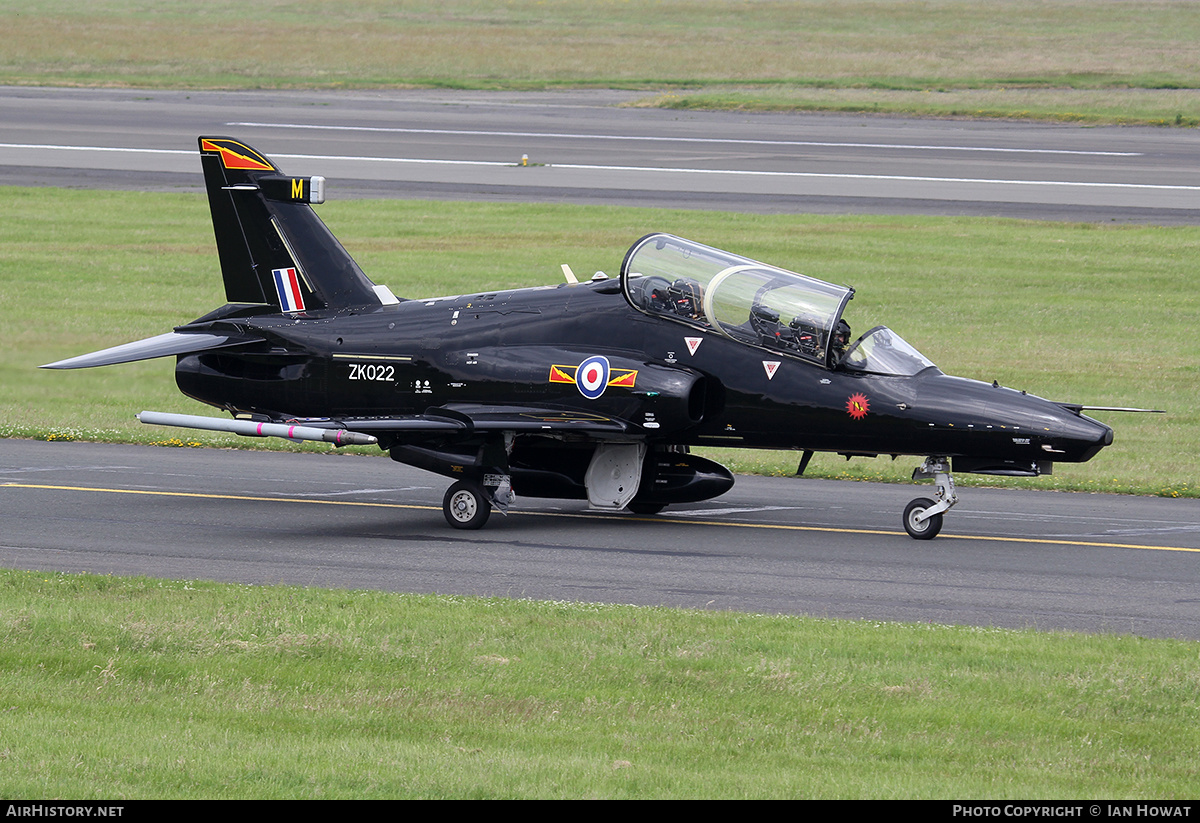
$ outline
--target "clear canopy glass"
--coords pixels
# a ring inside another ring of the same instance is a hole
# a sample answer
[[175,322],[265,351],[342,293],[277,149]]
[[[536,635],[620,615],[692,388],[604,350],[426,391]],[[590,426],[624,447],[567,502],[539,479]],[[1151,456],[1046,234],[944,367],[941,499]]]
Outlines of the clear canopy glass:
[[907,376],[914,375],[927,368],[934,367],[933,363],[894,332],[884,326],[877,326],[865,334],[849,348],[839,362],[844,369],[886,375]]
[[828,283],[667,234],[651,234],[638,241],[627,253],[621,269],[622,287],[630,304],[647,313],[714,330],[739,342],[769,348],[829,367],[834,365],[847,341],[836,334],[842,312],[854,293],[852,288]]

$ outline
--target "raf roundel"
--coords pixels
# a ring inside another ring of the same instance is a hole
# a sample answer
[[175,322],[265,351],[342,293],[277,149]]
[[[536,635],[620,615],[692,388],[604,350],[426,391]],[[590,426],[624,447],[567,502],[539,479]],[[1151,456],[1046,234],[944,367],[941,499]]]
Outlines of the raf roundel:
[[593,356],[583,361],[579,366],[576,373],[575,382],[580,392],[585,398],[595,400],[603,394],[608,383],[610,368],[608,359],[603,356]]

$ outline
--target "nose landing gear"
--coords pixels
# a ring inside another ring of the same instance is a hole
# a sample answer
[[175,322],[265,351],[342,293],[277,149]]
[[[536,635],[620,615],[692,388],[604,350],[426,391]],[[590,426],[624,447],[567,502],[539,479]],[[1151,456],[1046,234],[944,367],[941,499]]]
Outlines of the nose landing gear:
[[948,458],[940,457],[928,457],[921,466],[914,471],[913,480],[931,479],[935,481],[936,501],[923,497],[912,500],[904,510],[903,521],[906,532],[914,539],[928,540],[938,535],[943,525],[943,513],[958,502]]

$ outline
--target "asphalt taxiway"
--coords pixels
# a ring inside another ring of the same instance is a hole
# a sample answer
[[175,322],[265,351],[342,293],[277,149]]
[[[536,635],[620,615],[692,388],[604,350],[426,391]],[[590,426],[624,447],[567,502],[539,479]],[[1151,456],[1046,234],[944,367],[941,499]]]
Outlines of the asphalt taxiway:
[[656,605],[845,618],[1135,634],[1200,640],[1200,507],[1193,501],[1124,496],[963,488],[939,538],[914,542],[900,527],[900,511],[922,487],[795,478],[739,477],[733,491],[713,501],[670,508],[656,517],[589,511],[584,503],[523,499],[507,518],[496,513],[480,532],[453,531],[445,522],[439,504],[448,481],[379,457],[0,440],[0,565],[16,568],[189,579]]

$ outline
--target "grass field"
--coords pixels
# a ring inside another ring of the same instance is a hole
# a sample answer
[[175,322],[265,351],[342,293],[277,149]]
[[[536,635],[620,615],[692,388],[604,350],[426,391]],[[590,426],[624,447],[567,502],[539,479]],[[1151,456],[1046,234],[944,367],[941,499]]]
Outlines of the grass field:
[[[329,203],[320,212],[369,274],[402,296],[421,297],[559,282],[564,261],[578,271],[616,271],[628,245],[651,229],[671,232],[858,289],[846,316],[859,332],[879,323],[895,329],[947,372],[1001,383],[1055,399],[1098,405],[1165,408],[1167,415],[1097,414],[1116,428],[1116,443],[1087,464],[1056,467],[1056,475],[1032,481],[983,480],[1047,488],[1197,496],[1196,455],[1200,450],[1200,349],[1191,267],[1200,246],[1200,229],[1190,227],[1104,226],[966,218],[775,216],[607,207],[367,200]],[[0,191],[13,210],[0,230],[0,434],[179,443],[180,432],[139,425],[132,416],[143,408],[204,414],[211,411],[177,393],[169,359],[73,372],[39,371],[38,364],[162,333],[225,302],[204,196],[8,188]],[[906,481],[919,459],[853,461],[820,455],[808,469],[812,475]],[[715,457],[743,472],[792,473],[796,454],[719,451]],[[187,433],[187,442],[225,445],[261,443],[231,436]]]
[[0,691],[5,733],[0,741],[0,798],[705,798],[1190,799],[1200,794],[1199,657],[1196,643],[929,625],[908,625],[571,603],[421,596],[0,571]]
[[1191,3],[1168,0],[1030,0],[890,2],[886,0],[510,0],[501,4],[479,0],[366,0],[351,5],[327,0],[269,3],[98,0],[84,4],[59,0],[1,1],[0,6],[0,83],[195,88],[544,88],[614,87],[646,90],[645,106],[803,109],[1196,126],[1200,119],[1200,19]]

